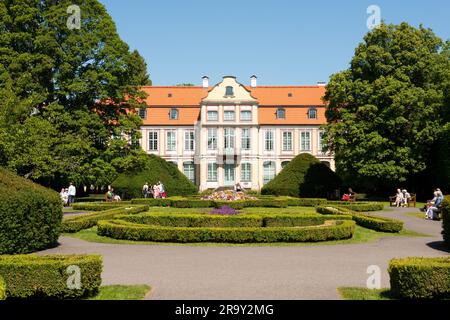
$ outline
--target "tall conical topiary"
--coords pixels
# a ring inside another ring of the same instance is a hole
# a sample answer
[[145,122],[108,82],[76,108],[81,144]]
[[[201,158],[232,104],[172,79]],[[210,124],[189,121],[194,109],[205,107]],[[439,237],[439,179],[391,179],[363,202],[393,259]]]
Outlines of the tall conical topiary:
[[140,167],[133,168],[133,169],[120,174],[112,184],[115,192],[125,198],[142,198],[142,187],[147,182],[151,185],[153,185],[160,181],[164,184],[168,196],[187,195],[197,194],[197,187],[174,165],[155,155],[149,155],[145,163]]
[[316,158],[309,154],[300,154],[295,158],[272,180],[263,187],[261,191],[262,194],[280,195],[321,198],[326,197],[328,193],[340,187],[341,180],[329,167],[322,163]]

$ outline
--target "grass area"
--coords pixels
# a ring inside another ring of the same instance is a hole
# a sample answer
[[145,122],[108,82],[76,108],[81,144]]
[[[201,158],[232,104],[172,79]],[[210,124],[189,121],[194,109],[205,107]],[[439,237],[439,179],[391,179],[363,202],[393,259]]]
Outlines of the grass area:
[[342,287],[337,289],[342,298],[346,300],[390,300],[394,299],[391,294],[389,289],[371,289],[355,287]]
[[146,285],[109,285],[107,286],[101,286],[98,294],[94,297],[88,298],[88,300],[142,300],[145,296],[150,290],[150,286]]
[[315,246],[326,245],[349,244],[365,243],[378,240],[384,237],[396,237],[400,236],[417,237],[428,236],[423,234],[412,231],[406,230],[394,234],[392,233],[379,232],[358,226],[356,226],[353,238],[345,240],[299,243],[285,243],[281,242],[273,243],[249,243],[243,244],[221,243],[210,243],[206,242],[196,243],[174,243],[160,242],[138,241],[111,239],[113,238],[99,236],[97,233],[97,227],[79,231],[79,232],[71,234],[64,234],[64,236],[76,238],[90,242],[116,244],[150,245],[182,246],[261,246]]

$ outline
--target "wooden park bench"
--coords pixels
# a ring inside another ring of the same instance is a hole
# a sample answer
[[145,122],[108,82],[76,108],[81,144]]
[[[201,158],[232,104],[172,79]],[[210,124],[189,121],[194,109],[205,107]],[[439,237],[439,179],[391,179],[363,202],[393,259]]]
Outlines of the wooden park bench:
[[357,195],[358,194],[354,193],[351,195],[350,196],[348,201],[351,202],[355,202],[357,199]]
[[[412,203],[415,208],[416,206],[416,194],[412,193],[410,193],[410,197],[407,202],[407,206],[410,207]],[[396,196],[391,196],[389,197],[390,207],[394,207],[395,206]]]

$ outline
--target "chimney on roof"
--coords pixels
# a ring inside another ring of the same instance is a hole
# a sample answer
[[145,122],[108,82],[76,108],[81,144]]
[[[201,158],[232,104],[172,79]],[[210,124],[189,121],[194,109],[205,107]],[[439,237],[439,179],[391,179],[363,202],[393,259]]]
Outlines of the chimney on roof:
[[250,85],[252,88],[256,88],[257,86],[257,79],[256,75],[252,75],[250,78]]
[[207,76],[203,76],[202,79],[202,84],[203,88],[208,88],[209,86],[209,77]]
[[325,82],[317,82],[317,86],[322,87],[326,86],[328,84]]

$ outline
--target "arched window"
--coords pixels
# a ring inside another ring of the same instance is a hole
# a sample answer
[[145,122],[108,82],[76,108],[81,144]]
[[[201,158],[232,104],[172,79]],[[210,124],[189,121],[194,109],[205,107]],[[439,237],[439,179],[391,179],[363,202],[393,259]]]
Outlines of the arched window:
[[271,161],[265,161],[263,165],[263,184],[267,184],[270,181],[275,177],[275,162]]
[[290,161],[285,161],[281,162],[281,168],[283,169],[288,165]]
[[232,86],[227,86],[226,89],[225,96],[234,96],[234,91]]
[[317,119],[317,109],[315,108],[310,108],[308,111],[308,118],[311,119]]
[[276,112],[276,118],[279,119],[285,119],[286,117],[286,112],[284,108],[278,108]]

